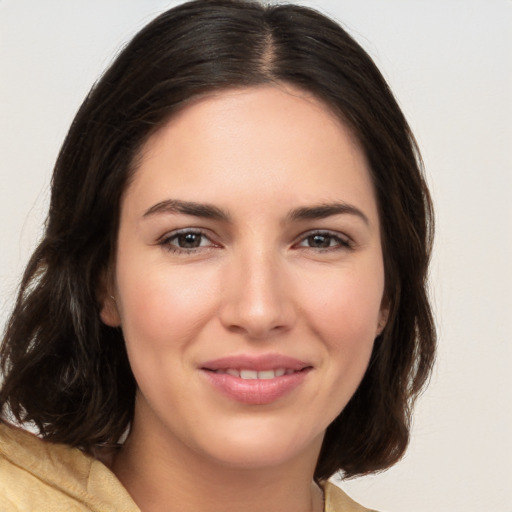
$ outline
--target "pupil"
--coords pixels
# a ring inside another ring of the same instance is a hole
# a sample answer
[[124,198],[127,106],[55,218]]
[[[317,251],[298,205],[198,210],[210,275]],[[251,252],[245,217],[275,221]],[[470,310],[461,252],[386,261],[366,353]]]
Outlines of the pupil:
[[201,240],[201,235],[194,233],[185,233],[187,234],[180,235],[178,240],[179,244],[180,247],[185,248],[192,248],[199,247]]
[[329,236],[321,235],[313,235],[310,239],[310,244],[315,247],[320,248],[326,248],[330,246],[330,238]]

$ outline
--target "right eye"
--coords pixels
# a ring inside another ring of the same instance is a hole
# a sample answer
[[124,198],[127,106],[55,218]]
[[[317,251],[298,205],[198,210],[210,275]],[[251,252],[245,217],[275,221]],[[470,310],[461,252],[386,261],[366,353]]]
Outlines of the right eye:
[[175,232],[163,237],[159,242],[159,244],[171,252],[178,253],[193,253],[202,248],[213,247],[216,245],[201,231],[193,230],[180,230],[179,232]]

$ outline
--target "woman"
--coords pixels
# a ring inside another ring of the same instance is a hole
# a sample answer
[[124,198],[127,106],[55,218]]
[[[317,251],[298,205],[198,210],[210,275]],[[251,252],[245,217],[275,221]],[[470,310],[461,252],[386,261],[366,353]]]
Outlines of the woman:
[[[171,510],[338,511],[365,510],[325,480],[338,471],[348,478],[385,469],[401,458],[408,441],[411,405],[427,379],[433,361],[434,331],[425,286],[432,231],[430,202],[412,133],[386,84],[370,58],[338,25],[312,10],[290,5],[265,7],[257,3],[231,0],[196,0],[163,13],[136,36],[88,95],[74,121],[55,166],[46,232],[27,267],[2,346],[4,381],[0,396],[4,422],[0,427],[0,503],[4,510]],[[7,424],[34,424],[44,441]]]

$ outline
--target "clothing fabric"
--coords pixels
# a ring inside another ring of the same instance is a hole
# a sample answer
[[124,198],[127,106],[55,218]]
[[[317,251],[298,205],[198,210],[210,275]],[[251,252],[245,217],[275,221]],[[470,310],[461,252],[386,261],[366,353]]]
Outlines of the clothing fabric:
[[[141,512],[124,487],[112,472],[101,462],[75,448],[64,445],[47,442],[28,432],[5,424],[0,423],[0,512]],[[324,512],[372,512],[353,501],[335,485],[327,482],[324,487],[325,505]]]

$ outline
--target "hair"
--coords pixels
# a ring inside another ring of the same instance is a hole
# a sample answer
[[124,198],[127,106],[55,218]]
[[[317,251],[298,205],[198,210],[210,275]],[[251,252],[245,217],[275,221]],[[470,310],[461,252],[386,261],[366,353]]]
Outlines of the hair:
[[423,175],[421,157],[409,127],[386,82],[367,53],[338,24],[312,9],[293,5],[265,6],[257,2],[240,0],[194,0],[166,11],[141,30],[126,46],[86,97],[74,120],[55,164],[46,230],[23,275],[17,300],[6,329],[0,355],[5,378],[0,394],[0,407],[4,420],[35,424],[42,437],[93,452],[100,446],[114,445],[129,426],[134,412],[136,385],[127,357],[121,330],[101,323],[98,290],[114,259],[122,196],[135,170],[142,145],[179,109],[198,96],[228,88],[288,83],[311,93],[324,102],[354,134],[366,156],[375,191],[380,218],[385,276],[385,301],[390,313],[385,329],[375,342],[370,362],[361,384],[345,408],[328,428],[315,472],[316,480],[326,479],[338,470],[347,478],[386,469],[402,457],[409,440],[412,404],[429,378],[435,351],[435,333],[427,290],[427,275],[433,231],[432,205]]

